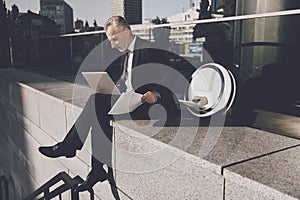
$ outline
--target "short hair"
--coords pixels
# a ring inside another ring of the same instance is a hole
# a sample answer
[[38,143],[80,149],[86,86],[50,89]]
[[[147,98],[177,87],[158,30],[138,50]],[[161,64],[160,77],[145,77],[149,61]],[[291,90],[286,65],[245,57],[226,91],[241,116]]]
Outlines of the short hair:
[[104,30],[106,31],[108,27],[108,26],[115,25],[120,25],[131,30],[130,26],[124,17],[120,16],[114,16],[110,17],[107,21],[104,26]]

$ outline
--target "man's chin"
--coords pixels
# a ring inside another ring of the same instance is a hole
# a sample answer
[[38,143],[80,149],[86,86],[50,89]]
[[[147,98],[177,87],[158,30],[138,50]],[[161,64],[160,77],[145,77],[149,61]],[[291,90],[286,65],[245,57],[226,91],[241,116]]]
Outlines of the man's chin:
[[125,49],[118,49],[119,51],[123,53],[124,51],[125,53]]

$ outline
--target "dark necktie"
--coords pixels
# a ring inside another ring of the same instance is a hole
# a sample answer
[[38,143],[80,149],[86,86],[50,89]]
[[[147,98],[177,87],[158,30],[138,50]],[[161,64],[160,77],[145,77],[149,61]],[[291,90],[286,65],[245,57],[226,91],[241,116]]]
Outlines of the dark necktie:
[[128,69],[129,52],[130,52],[128,49],[124,55],[125,56],[124,59],[123,65],[123,69],[122,73],[121,78],[124,82],[127,80],[128,76],[127,67]]
[[121,92],[125,92],[127,90],[127,86],[125,84],[126,79],[127,81],[128,75],[127,71],[128,63],[129,55],[129,51],[127,51],[124,55],[124,57],[122,65],[122,70],[120,79],[117,84],[117,86]]

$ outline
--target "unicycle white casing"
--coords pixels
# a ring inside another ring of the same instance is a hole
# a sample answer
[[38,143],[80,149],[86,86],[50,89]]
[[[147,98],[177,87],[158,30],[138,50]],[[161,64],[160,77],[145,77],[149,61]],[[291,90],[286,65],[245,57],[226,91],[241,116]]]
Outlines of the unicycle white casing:
[[193,74],[187,87],[185,92],[184,99],[186,101],[192,101],[198,97],[206,97],[209,103],[205,105],[205,109],[201,110],[189,107],[187,108],[191,114],[197,117],[207,117],[212,115],[220,111],[228,111],[232,105],[236,94],[236,82],[234,77],[232,73],[228,70],[219,64],[215,63],[207,63],[198,68]]

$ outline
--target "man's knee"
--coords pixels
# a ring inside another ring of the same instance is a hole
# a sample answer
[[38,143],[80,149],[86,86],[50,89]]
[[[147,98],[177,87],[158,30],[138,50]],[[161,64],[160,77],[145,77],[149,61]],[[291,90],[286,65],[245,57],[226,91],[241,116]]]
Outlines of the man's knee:
[[94,93],[90,95],[87,101],[88,102],[92,102],[90,101],[94,102],[95,101],[96,93]]

